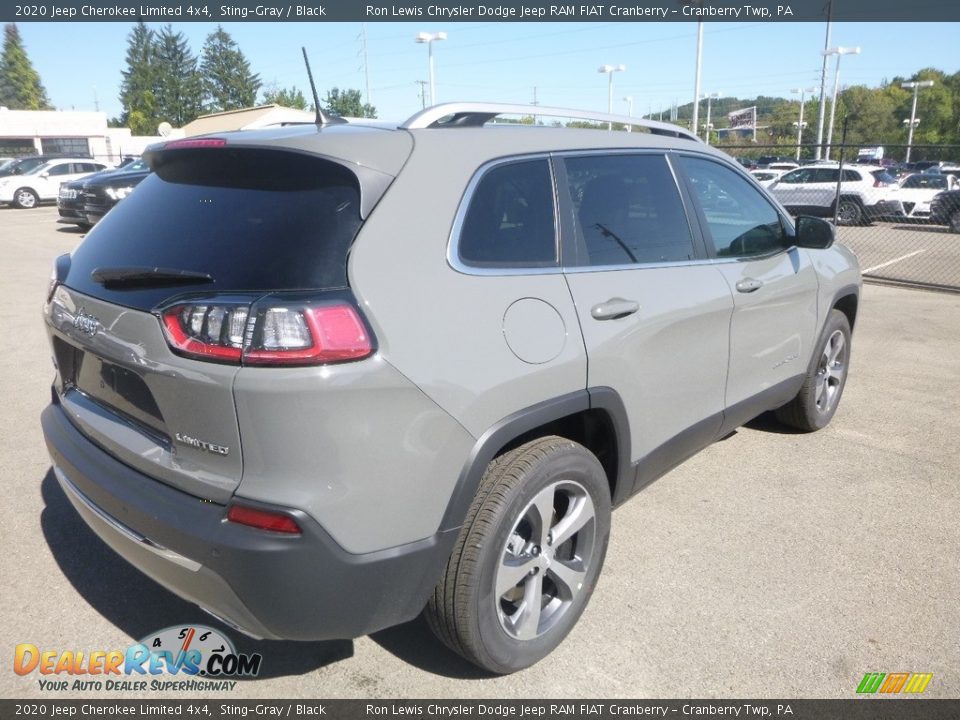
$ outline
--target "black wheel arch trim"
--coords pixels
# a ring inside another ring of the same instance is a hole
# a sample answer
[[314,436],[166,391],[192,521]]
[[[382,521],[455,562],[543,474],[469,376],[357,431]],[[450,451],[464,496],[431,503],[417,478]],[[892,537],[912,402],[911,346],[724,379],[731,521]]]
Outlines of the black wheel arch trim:
[[[837,308],[838,303],[846,297],[854,297],[857,305],[857,310],[853,319],[850,319],[851,332],[855,323],[856,315],[859,311],[859,303],[861,286],[857,284],[848,284],[837,290],[832,297],[828,311]],[[824,324],[826,321],[826,313],[824,316]]]
[[573,392],[543,401],[515,412],[492,425],[477,440],[460,473],[438,531],[443,532],[459,528],[463,522],[486,468],[499,451],[515,439],[540,426],[592,409],[601,410],[607,414],[614,432],[617,449],[617,465],[616,490],[612,499],[614,506],[626,499],[632,488],[629,423],[624,404],[618,393],[610,387],[597,387]]

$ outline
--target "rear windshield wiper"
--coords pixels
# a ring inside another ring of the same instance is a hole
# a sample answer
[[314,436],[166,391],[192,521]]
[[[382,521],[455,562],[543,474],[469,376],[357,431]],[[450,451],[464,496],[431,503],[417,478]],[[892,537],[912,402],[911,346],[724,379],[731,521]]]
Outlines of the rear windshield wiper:
[[214,278],[206,273],[177,269],[154,267],[109,267],[95,269],[91,274],[92,280],[108,289],[120,289],[202,284],[214,282]]

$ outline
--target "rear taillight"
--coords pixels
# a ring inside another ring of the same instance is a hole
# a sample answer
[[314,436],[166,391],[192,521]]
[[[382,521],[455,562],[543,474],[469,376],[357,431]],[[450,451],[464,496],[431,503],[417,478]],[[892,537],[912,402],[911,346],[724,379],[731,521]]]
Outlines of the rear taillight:
[[161,316],[166,338],[175,351],[194,358],[247,365],[316,365],[362,359],[373,353],[373,346],[369,333],[357,310],[350,303],[339,301],[319,305],[257,304],[251,309],[247,304],[220,303],[212,299],[207,301],[175,305],[162,311]]
[[289,534],[300,534],[301,530],[294,518],[288,515],[263,510],[243,505],[234,504],[230,506],[227,515],[227,519],[232,522],[245,525],[259,529]]

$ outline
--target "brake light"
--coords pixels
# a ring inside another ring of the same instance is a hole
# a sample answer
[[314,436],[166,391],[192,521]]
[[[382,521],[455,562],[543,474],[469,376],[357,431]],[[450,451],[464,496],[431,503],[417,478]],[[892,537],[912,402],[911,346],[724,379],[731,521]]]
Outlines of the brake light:
[[188,138],[186,139],[173,140],[167,143],[163,146],[163,150],[191,148],[203,148],[222,147],[226,145],[226,140],[223,138]]
[[295,519],[285,514],[266,511],[242,505],[234,504],[228,509],[227,519],[232,522],[245,525],[259,529],[289,534],[301,534],[301,530]]
[[235,364],[256,365],[314,365],[362,359],[373,353],[373,345],[365,325],[354,307],[343,301],[320,305],[289,305],[283,304],[256,306],[251,310],[248,305],[221,303],[211,299],[203,302],[176,305],[162,311],[161,318],[168,344],[178,353],[195,358]]

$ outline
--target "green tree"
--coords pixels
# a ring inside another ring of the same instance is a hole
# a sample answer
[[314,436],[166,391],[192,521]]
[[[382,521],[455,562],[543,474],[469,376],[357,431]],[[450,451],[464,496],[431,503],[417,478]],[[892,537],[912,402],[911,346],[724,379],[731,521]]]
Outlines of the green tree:
[[376,107],[362,102],[360,91],[353,89],[341,90],[335,87],[328,91],[326,98],[322,102],[324,112],[333,115],[343,117],[376,118]]
[[121,72],[123,78],[119,98],[123,109],[119,119],[123,127],[129,127],[134,135],[155,135],[160,121],[157,115],[155,52],[155,34],[141,21],[135,25],[128,38],[128,45],[126,53],[126,69]]
[[261,100],[261,104],[274,104],[285,107],[303,110],[309,109],[308,104],[302,92],[295,87],[278,89],[274,87],[264,90],[263,95]]
[[249,63],[231,36],[219,24],[215,31],[207,36],[202,50],[201,73],[203,81],[205,108],[208,112],[225,111],[254,106],[261,83],[260,76],[251,72]]
[[0,105],[16,110],[43,110],[52,109],[39,75],[33,67],[26,52],[16,24],[12,23],[4,26],[4,39],[2,53],[0,57]]
[[155,42],[155,70],[157,74],[156,93],[158,119],[170,122],[175,127],[181,127],[197,118],[202,109],[203,84],[197,68],[197,60],[189,48],[186,38],[182,32],[174,32],[172,26],[168,24],[161,31]]

